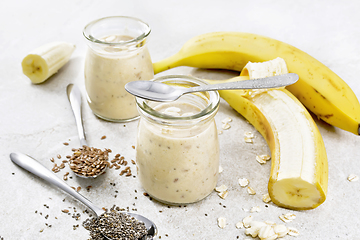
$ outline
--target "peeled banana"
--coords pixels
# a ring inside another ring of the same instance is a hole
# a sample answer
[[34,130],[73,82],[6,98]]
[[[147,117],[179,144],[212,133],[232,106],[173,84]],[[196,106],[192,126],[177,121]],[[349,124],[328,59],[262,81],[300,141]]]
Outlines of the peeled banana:
[[338,76],[326,66],[306,53],[290,45],[280,41],[263,36],[249,33],[233,32],[215,32],[197,36],[185,43],[179,52],[174,55],[153,64],[155,73],[179,66],[187,66],[201,68],[206,68],[225,69],[241,71],[248,62],[261,62],[266,61],[280,57],[286,61],[289,72],[297,73],[300,81],[286,88],[295,96],[312,112],[319,118],[332,125],[355,134],[360,135],[360,105],[358,99],[348,85]]
[[[296,210],[303,210],[315,208],[325,201],[327,192],[328,176],[328,167],[326,151],[322,137],[316,125],[308,111],[289,91],[284,88],[264,90],[225,90],[219,91],[221,97],[232,107],[243,116],[260,132],[267,142],[271,151],[272,161],[270,177],[268,185],[268,191],[272,201],[277,205],[283,207]],[[248,63],[242,71],[242,76],[232,79],[243,80],[265,77],[288,73],[285,61],[281,57],[273,60],[262,63]],[[207,80],[210,83],[219,83],[219,81]]]
[[34,84],[38,84],[43,82],[54,74],[62,67],[68,62],[75,48],[75,45],[70,43],[64,42],[54,42],[42,46],[32,51],[23,59],[22,64],[22,68],[23,72]]

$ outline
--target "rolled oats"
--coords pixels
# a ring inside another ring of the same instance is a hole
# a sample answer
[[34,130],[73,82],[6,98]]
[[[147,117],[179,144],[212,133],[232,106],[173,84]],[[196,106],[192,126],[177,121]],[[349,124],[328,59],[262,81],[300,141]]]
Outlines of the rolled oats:
[[350,174],[347,178],[349,182],[354,182],[359,180],[359,177],[358,176],[354,174]]
[[247,187],[247,192],[251,195],[255,195],[256,194],[255,190],[251,187],[249,187],[251,186]]
[[276,233],[277,234],[278,238],[282,238],[283,237],[287,234],[289,230],[288,229],[285,225],[279,224],[275,224],[277,225],[273,226],[275,234]]
[[261,210],[259,206],[255,206],[251,208],[250,211],[252,213],[256,212],[260,212]]
[[242,229],[244,226],[243,222],[242,221],[238,221],[240,222],[236,223],[235,227],[238,229]]
[[268,193],[267,193],[263,195],[262,198],[262,199],[264,203],[268,203],[272,200],[271,199]]
[[292,227],[288,227],[288,233],[287,234],[291,236],[298,236],[300,234],[298,230],[297,229]]
[[223,199],[225,199],[228,195],[228,191],[221,191],[223,192],[219,192],[218,195],[220,197]]
[[246,217],[242,220],[243,225],[245,228],[249,228],[251,225],[252,220],[253,222],[253,217],[250,215]]
[[283,214],[278,217],[282,220],[282,221],[288,223],[286,222],[290,222],[293,221],[296,217],[296,215],[292,213],[285,213],[287,214]]
[[258,155],[257,154],[256,159],[260,164],[264,164],[271,159],[269,155]]
[[241,187],[245,187],[249,184],[249,180],[245,178],[240,178],[239,180],[239,184]]
[[231,128],[231,125],[228,123],[226,123],[222,125],[222,129],[225,130],[227,130]]
[[226,219],[223,217],[219,217],[217,220],[219,228],[224,229],[226,225]]
[[226,185],[222,185],[220,186],[215,188],[215,191],[220,192],[226,191],[228,188]]

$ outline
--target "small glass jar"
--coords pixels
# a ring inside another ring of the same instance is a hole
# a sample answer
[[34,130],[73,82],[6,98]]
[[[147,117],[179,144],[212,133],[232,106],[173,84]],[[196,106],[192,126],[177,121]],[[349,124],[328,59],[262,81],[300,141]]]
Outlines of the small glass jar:
[[134,97],[125,90],[124,85],[131,81],[152,79],[154,75],[152,63],[146,44],[150,33],[150,28],[147,24],[140,20],[135,18],[122,16],[114,16],[96,20],[88,24],[83,30],[83,34],[87,41],[88,45],[88,49],[85,61],[85,85],[87,96],[87,100],[90,107],[95,115],[107,121],[122,122],[130,121],[135,119],[139,116],[137,111]]
[[[144,190],[155,199],[166,204],[181,204],[197,202],[211,193],[217,184],[219,167],[219,146],[217,129],[214,118],[219,108],[219,93],[214,91],[185,94],[174,102],[155,102],[137,98],[136,100],[140,116],[138,128],[136,153],[137,173]],[[201,80],[187,76],[177,75],[173,75],[158,78],[153,80],[178,87],[192,87],[207,84]]]

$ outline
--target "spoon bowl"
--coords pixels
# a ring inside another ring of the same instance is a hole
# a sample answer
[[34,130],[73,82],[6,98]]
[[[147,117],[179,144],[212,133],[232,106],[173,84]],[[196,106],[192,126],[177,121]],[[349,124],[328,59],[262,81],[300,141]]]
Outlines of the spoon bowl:
[[[10,158],[12,162],[35,175],[52,184],[58,187],[73,197],[81,202],[93,211],[97,217],[101,216],[105,211],[101,208],[95,205],[90,201],[79,193],[73,189],[63,181],[59,179],[56,175],[45,167],[35,159],[27,155],[20,153],[11,153]],[[140,240],[148,240],[153,239],[153,237],[157,235],[157,227],[152,221],[145,217],[141,215],[133,213],[124,212],[124,214],[127,214],[144,223],[147,230],[147,234]],[[113,240],[107,236],[103,234],[108,240]]]
[[164,83],[153,81],[133,81],[126,84],[125,87],[126,91],[135,96],[141,98],[148,100],[162,102],[170,101],[174,101],[180,97],[184,94],[195,92],[210,91],[220,90],[239,89],[263,89],[283,87],[295,83],[299,78],[297,74],[293,73],[288,73],[290,74],[286,74],[263,78],[241,81],[235,81],[217,84],[203,85],[194,87],[186,88],[179,88],[164,84]]

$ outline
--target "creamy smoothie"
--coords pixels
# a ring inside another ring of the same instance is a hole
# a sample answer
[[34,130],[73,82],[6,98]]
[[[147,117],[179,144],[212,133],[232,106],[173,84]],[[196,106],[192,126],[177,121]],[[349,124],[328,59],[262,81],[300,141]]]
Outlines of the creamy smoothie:
[[[141,118],[139,124],[136,153],[137,164],[138,168],[138,176],[145,191],[157,200],[167,203],[190,203],[198,201],[210,194],[216,186],[218,177],[219,161],[219,149],[217,131],[214,119],[212,119],[203,124],[197,124],[187,128],[182,128],[167,126],[161,126],[155,125],[144,118]],[[154,108],[156,111],[173,116],[190,116],[201,111],[198,107],[188,103],[180,103],[173,102],[169,103],[162,103]]]
[[[91,48],[88,50],[85,62],[85,83],[87,94],[87,99],[90,107],[95,114],[102,118],[109,120],[124,120],[131,119],[138,116],[134,97],[126,91],[124,87],[127,82],[138,80],[150,80],[154,77],[152,64],[149,52],[145,46],[130,50],[126,48],[126,45],[119,47],[112,45],[103,48],[101,52],[96,52]],[[120,35],[109,35],[99,39],[104,42],[115,43],[133,39],[132,37]]]

